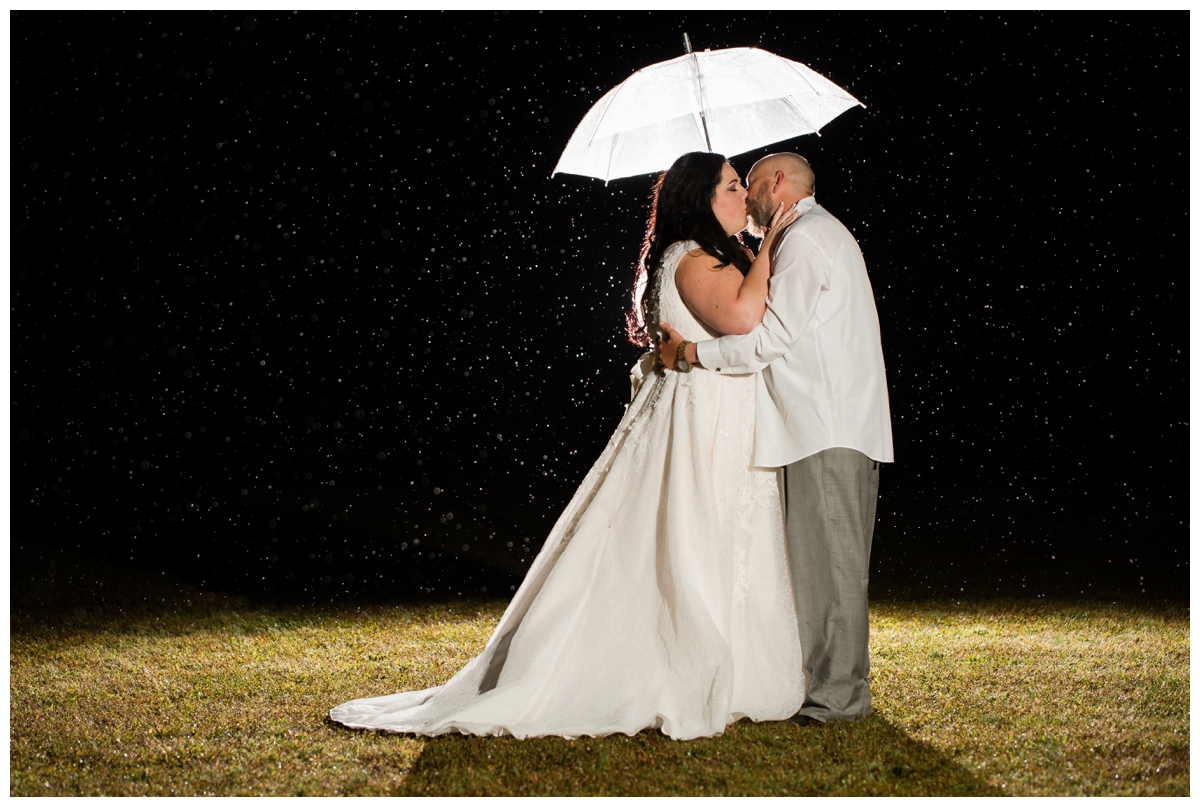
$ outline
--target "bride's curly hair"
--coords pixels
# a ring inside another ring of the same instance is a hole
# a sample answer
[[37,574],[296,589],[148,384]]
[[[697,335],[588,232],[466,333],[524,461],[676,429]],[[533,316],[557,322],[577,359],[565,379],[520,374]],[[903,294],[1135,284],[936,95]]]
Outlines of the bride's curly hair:
[[732,264],[745,275],[752,263],[743,250],[740,234],[728,237],[713,211],[712,204],[727,160],[723,155],[704,152],[692,152],[679,157],[657,180],[651,192],[649,219],[636,270],[631,309],[626,315],[627,337],[633,344],[647,347],[653,345],[648,324],[657,305],[656,280],[660,261],[667,248],[679,241],[693,240],[722,267]]

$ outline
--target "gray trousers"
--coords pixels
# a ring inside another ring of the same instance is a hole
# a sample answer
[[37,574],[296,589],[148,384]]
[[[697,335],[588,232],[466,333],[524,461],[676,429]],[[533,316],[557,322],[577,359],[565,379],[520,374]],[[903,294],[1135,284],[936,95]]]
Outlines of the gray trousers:
[[879,481],[879,463],[850,448],[829,448],[782,468],[787,548],[808,692],[799,713],[824,721],[856,719],[871,715],[868,648],[869,630],[867,597],[869,565]]

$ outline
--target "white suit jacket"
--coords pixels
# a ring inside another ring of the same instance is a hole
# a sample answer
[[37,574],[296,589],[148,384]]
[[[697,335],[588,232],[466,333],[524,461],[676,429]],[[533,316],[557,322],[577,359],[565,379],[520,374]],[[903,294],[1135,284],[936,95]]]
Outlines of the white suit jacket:
[[800,202],[801,217],[782,235],[770,282],[764,321],[749,334],[728,336],[697,343],[697,356],[705,369],[726,374],[758,373],[756,392],[755,465],[762,467],[782,467],[830,447],[850,447],[879,462],[893,462],[889,405],[878,318],[872,289],[858,244],[845,226],[809,196]]

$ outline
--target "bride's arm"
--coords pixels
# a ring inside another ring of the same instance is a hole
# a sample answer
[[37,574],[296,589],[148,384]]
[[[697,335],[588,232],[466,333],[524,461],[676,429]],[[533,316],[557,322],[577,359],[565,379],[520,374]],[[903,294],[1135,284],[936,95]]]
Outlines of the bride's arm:
[[685,255],[676,269],[675,278],[680,295],[691,310],[710,327],[723,334],[745,334],[752,330],[763,319],[770,275],[770,248],[776,235],[796,218],[795,210],[784,211],[781,205],[746,276],[731,264],[719,268],[713,257],[698,249]]

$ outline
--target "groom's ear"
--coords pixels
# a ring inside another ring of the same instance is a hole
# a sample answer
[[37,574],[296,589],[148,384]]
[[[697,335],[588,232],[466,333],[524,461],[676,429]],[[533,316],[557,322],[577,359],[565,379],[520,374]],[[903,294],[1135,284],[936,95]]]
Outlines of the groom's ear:
[[787,181],[786,175],[781,171],[776,171],[774,175],[771,191],[773,195],[778,193],[783,188]]

